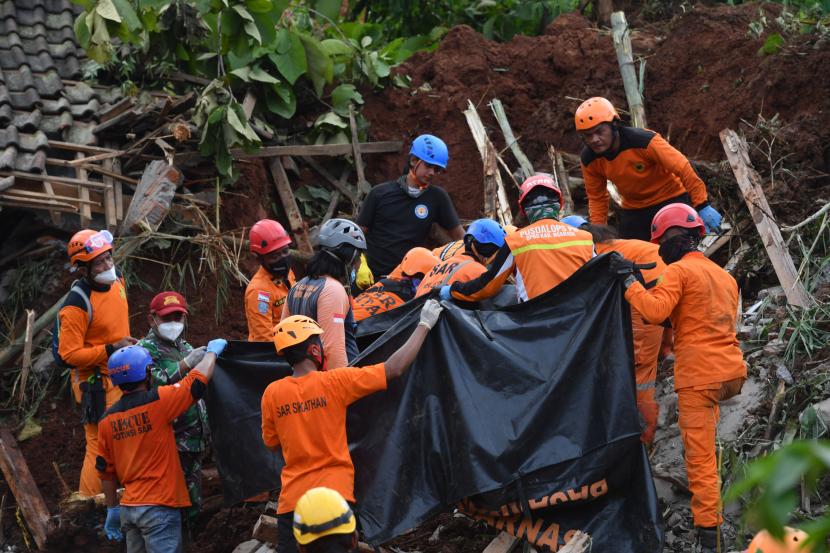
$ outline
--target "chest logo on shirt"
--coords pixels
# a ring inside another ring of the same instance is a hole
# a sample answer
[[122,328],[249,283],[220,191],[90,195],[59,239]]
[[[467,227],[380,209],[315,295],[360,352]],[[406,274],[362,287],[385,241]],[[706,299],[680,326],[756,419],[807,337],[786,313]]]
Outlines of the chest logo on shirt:
[[425,219],[429,216],[429,211],[428,207],[424,204],[417,204],[414,209],[414,214],[420,219]]
[[644,172],[646,168],[644,163],[640,162],[634,162],[633,164],[632,162],[633,168],[636,172],[640,173]]

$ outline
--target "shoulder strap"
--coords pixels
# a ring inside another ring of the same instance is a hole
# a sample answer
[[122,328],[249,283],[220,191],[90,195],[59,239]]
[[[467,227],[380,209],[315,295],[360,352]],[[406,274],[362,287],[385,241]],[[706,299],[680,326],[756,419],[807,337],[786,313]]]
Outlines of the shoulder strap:
[[468,264],[474,260],[465,260],[458,264],[452,271],[448,273],[438,286],[442,286],[446,285],[453,275],[458,272],[461,268]]
[[91,303],[89,297],[89,290],[88,285],[86,285],[80,280],[75,280],[70,288],[70,294],[74,292],[79,296],[84,303],[88,317],[88,324],[91,324],[93,315]]

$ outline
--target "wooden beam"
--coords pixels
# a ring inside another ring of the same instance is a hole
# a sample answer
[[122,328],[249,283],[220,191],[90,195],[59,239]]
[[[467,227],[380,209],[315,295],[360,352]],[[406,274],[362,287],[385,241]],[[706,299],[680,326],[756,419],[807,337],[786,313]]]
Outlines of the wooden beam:
[[548,152],[548,156],[551,162],[553,177],[560,189],[563,197],[563,204],[561,207],[561,213],[564,217],[573,213],[574,203],[571,195],[569,177],[564,167],[564,162],[563,158],[553,146],[549,146]]
[[23,196],[15,199],[24,200],[23,197],[45,201],[54,200],[60,202],[67,202],[81,204],[86,204],[90,206],[95,205],[100,205],[99,202],[92,200],[81,200],[76,197],[66,196],[55,194],[54,191],[50,194],[45,192],[31,191],[23,189],[11,188],[0,194],[4,197],[11,199],[14,196]]
[[[50,210],[50,217],[54,225],[58,226],[61,224],[62,216],[60,211],[56,210]],[[42,185],[45,193],[51,196],[55,196],[53,185],[48,181],[43,180]]]
[[[325,145],[298,145],[272,146],[260,148],[257,152],[247,153],[243,150],[237,149],[230,151],[236,159],[282,156],[341,156],[353,154],[353,148],[351,144],[327,144]],[[397,153],[401,150],[403,143],[399,141],[387,141],[385,142],[376,142],[360,143],[361,154]]]
[[783,288],[789,304],[805,308],[812,306],[814,301],[799,280],[794,264],[781,235],[779,228],[771,216],[772,212],[762,188],[761,178],[751,165],[747,142],[731,129],[724,129],[719,133],[725,152],[749,210],[780,283]]
[[47,539],[52,527],[51,516],[24,458],[11,432],[7,429],[0,429],[0,465],[6,481],[13,494],[38,548],[42,551],[46,549]]
[[26,323],[26,328],[24,336],[24,343],[23,358],[21,368],[21,374],[19,384],[18,404],[22,407],[25,396],[26,386],[32,366],[32,358],[33,336],[35,317],[35,311],[27,309],[26,312],[27,316]]
[[[104,205],[106,226],[110,232],[115,232],[118,227],[118,222],[116,214],[116,202],[113,178],[108,176],[104,176],[103,180],[107,188],[104,192]],[[103,163],[108,170],[111,170],[112,166],[112,159],[106,159]]]
[[[111,177],[133,185],[137,185],[139,181],[130,177],[126,176],[107,168],[106,164],[102,166],[89,163],[85,163],[80,166],[88,171]],[[46,164],[49,165],[74,168],[77,165],[73,165],[71,161],[54,158],[47,158]]]
[[125,153],[117,150],[116,152],[109,152],[93,155],[93,156],[77,158],[74,160],[66,161],[69,165],[74,167],[86,163],[90,163],[118,157]]
[[[496,160],[500,156],[488,136],[485,128],[472,102],[468,98],[468,108],[463,112],[477,146],[484,165],[483,169],[485,182],[485,188],[495,186],[497,199],[495,211],[498,219],[503,225],[509,225],[513,223],[512,214]],[[487,179],[493,179],[494,184],[487,184]]]
[[290,226],[299,250],[306,253],[311,254],[313,250],[306,226],[302,218],[287,176],[280,160],[277,156],[269,160],[269,167],[279,196],[289,221]]
[[[78,196],[81,201],[80,204],[80,226],[83,228],[88,228],[91,222],[92,214],[90,207],[86,202],[90,201],[89,189],[85,187],[78,187]],[[84,169],[80,167],[75,167],[76,177],[80,180],[87,180],[88,172]],[[79,161],[86,157],[83,152],[77,152],[76,157]]]
[[82,187],[99,190],[103,190],[107,187],[103,183],[75,178],[44,174],[38,174],[13,171],[0,171],[0,177],[13,176],[22,180],[39,181],[49,181],[53,183],[60,183],[73,184]]
[[120,151],[118,150],[78,144],[68,142],[49,140],[47,145],[51,148],[55,148],[78,152],[95,154],[108,153],[115,153]]
[[349,116],[352,144],[353,152],[353,156],[357,174],[357,187],[358,191],[357,196],[358,202],[369,193],[371,189],[371,185],[365,180],[364,167],[355,116],[353,107],[350,103],[349,108]]
[[[124,204],[123,187],[121,181],[115,180],[114,185],[116,208],[116,219],[119,223],[123,220],[124,214]],[[121,160],[117,158],[112,160],[112,171],[119,174],[121,173]]]
[[530,161],[521,149],[511,127],[502,103],[499,99],[495,98],[489,104],[499,125],[505,140],[507,146],[511,151],[519,164],[523,181],[533,175],[535,171]]
[[629,29],[624,12],[618,11],[611,14],[612,34],[614,46],[619,64],[633,126],[640,128],[646,128],[647,124],[643,98],[640,92],[640,85],[634,62]]
[[252,538],[264,543],[276,544],[278,540],[278,523],[277,518],[262,513],[257,521],[252,532]]

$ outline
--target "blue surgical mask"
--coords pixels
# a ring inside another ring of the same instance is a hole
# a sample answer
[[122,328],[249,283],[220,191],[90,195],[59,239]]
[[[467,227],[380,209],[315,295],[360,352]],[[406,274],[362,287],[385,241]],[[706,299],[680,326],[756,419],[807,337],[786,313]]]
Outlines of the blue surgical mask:
[[413,289],[417,290],[422,280],[423,279],[413,279],[415,278],[411,279]]
[[356,273],[355,269],[352,269],[350,273],[350,281],[349,279],[350,284],[356,281]]

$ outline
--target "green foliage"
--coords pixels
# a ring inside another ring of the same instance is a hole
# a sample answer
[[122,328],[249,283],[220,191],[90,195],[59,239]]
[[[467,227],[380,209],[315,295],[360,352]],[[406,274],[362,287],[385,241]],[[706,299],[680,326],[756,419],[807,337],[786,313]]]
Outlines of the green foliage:
[[773,55],[779,52],[783,44],[784,40],[781,34],[776,32],[768,35],[759,51],[759,54],[764,55]]
[[[774,536],[783,537],[784,527],[789,524],[800,497],[800,487],[802,482],[809,492],[815,491],[822,478],[830,471],[830,441],[805,440],[792,443],[767,456],[753,462],[747,467],[745,477],[729,489],[725,495],[725,501],[730,502],[742,498],[748,499],[750,505],[746,517],[753,526],[768,529]],[[826,539],[830,534],[830,513],[801,526],[810,536],[808,543],[813,545],[813,553],[823,553],[827,552]]]

